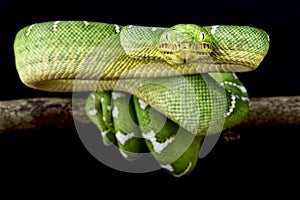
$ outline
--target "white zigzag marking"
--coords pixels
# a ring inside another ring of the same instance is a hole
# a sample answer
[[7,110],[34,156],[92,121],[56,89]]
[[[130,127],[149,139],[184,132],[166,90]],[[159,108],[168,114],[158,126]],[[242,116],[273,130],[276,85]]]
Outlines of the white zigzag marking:
[[128,134],[124,134],[119,131],[116,133],[116,137],[119,142],[123,145],[130,139],[134,137],[134,133],[133,132]]
[[145,134],[144,132],[143,135],[144,138],[149,140],[152,144],[154,151],[159,154],[171,143],[173,142],[174,138],[175,137],[172,137],[168,139],[163,143],[157,142],[156,140],[155,133],[152,129],[150,132]]

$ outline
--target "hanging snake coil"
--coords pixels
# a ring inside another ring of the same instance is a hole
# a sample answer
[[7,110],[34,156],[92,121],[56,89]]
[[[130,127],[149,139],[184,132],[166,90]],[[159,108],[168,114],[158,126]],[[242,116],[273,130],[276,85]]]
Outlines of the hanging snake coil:
[[269,46],[269,36],[262,30],[254,27],[225,25],[200,27],[192,24],[179,24],[170,28],[135,26],[122,26],[110,24],[82,21],[57,21],[34,24],[24,28],[18,32],[15,39],[14,48],[16,65],[20,78],[25,85],[36,89],[55,92],[69,92],[92,91],[86,101],[86,112],[92,122],[99,128],[104,143],[117,145],[122,155],[129,160],[137,159],[143,153],[150,152],[160,166],[175,176],[181,176],[190,173],[196,165],[201,145],[206,135],[214,134],[240,123],[248,115],[249,99],[246,89],[234,73],[251,71],[258,67],[268,52]]

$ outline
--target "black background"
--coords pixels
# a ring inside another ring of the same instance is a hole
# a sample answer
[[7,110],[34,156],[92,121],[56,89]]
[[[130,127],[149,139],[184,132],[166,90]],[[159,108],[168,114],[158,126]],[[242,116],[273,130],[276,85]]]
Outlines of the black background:
[[[240,141],[229,143],[220,140],[212,151],[204,158],[199,160],[198,165],[193,173],[187,177],[175,178],[161,170],[149,173],[139,174],[121,172],[110,168],[101,163],[89,154],[81,142],[75,130],[20,131],[0,135],[0,171],[9,178],[3,180],[7,186],[45,186],[53,181],[49,188],[60,186],[63,190],[68,186],[79,188],[86,186],[90,187],[90,192],[102,194],[107,193],[107,188],[112,188],[115,192],[108,193],[113,197],[119,193],[124,196],[135,195],[138,190],[147,195],[159,191],[166,194],[177,193],[203,195],[214,195],[219,194],[220,189],[224,189],[221,194],[229,197],[244,188],[244,195],[255,194],[262,190],[267,194],[277,194],[283,186],[290,186],[299,176],[297,163],[299,159],[299,126],[293,127],[255,127],[245,130]],[[255,26],[264,30],[269,34],[271,40],[269,52],[259,68],[251,72],[237,74],[248,89],[250,97],[287,96],[299,95],[299,35],[300,7],[296,0],[284,1],[264,1],[260,0],[244,1],[191,1],[187,0],[177,1],[143,1],[127,2],[84,0],[62,1],[39,0],[15,1],[1,0],[0,7],[0,88],[1,92],[0,100],[6,100],[33,97],[52,96],[60,96],[61,94],[49,93],[35,90],[28,88],[21,83],[15,68],[13,46],[14,38],[18,30],[33,23],[48,21],[65,20],[81,20],[103,22],[124,25],[163,26],[167,27],[180,23],[192,23],[200,25],[208,25],[229,24]],[[271,190],[266,188],[271,185]]]

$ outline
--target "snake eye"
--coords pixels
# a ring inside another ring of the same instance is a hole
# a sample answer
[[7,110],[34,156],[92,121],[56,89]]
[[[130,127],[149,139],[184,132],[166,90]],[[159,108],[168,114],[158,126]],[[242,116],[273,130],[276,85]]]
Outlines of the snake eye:
[[169,41],[170,41],[170,33],[168,31],[166,34],[166,40]]
[[202,31],[199,35],[200,42],[201,40],[202,42],[205,38],[205,35]]

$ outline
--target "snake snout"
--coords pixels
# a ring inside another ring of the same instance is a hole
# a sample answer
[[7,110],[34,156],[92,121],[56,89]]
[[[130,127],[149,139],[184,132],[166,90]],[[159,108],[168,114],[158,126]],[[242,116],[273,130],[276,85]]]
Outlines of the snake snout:
[[183,50],[187,50],[190,49],[190,45],[187,43],[183,43],[179,46],[182,47],[179,49]]

